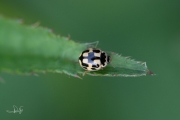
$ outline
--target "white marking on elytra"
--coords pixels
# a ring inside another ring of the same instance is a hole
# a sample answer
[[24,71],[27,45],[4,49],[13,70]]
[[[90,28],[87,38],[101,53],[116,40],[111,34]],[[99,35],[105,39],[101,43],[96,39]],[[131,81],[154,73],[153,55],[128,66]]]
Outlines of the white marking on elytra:
[[100,57],[101,54],[99,53],[94,53],[94,56],[99,57]]
[[94,51],[93,50],[92,48],[89,48],[89,53]]
[[94,60],[94,63],[96,63],[100,65],[100,60]]
[[88,53],[83,53],[83,57],[88,57]]
[[83,63],[88,63],[88,59],[83,59]]

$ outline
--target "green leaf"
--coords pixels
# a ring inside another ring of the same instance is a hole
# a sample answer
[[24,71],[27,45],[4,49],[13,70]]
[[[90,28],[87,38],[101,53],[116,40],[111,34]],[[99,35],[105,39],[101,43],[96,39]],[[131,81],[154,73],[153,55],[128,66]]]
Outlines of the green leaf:
[[[18,73],[22,74],[43,73],[47,72],[60,73],[64,73],[76,77],[80,78],[77,74],[83,74],[84,70],[80,66],[78,62],[78,58],[81,52],[89,47],[89,46],[94,47],[94,43],[90,44],[86,43],[86,44],[74,42],[75,41],[70,40],[66,37],[62,37],[58,35],[53,34],[50,29],[39,27],[36,24],[29,26],[22,25],[20,21],[16,20],[10,20],[0,16],[0,72]],[[122,76],[126,77],[133,76],[142,76],[147,74],[151,74],[147,68],[146,63],[138,62],[114,53],[108,53],[111,57],[111,63],[107,67],[101,70],[94,72],[88,72],[87,75],[98,76]]]

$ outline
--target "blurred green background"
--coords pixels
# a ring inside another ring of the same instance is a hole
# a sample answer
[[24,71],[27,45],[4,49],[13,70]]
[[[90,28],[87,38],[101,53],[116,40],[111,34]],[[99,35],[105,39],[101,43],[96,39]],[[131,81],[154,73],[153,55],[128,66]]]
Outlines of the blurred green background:
[[[180,120],[180,30],[180,0],[174,0],[111,0],[45,0],[41,1],[31,0],[0,0],[0,14],[10,18],[18,18],[23,20],[25,24],[32,24],[36,22],[40,22],[42,26],[52,28],[55,33],[64,36],[70,35],[72,39],[78,42],[87,42],[100,41],[98,47],[104,50],[118,52],[125,56],[131,56],[137,60],[146,61],[148,66],[157,76],[149,76],[133,78],[114,77],[96,77],[86,76],[81,80],[62,74],[39,74],[39,76],[26,76],[11,74],[1,73],[0,86],[0,120],[71,120]],[[7,113],[6,110],[13,110],[13,105],[20,106],[24,106],[22,114]]]

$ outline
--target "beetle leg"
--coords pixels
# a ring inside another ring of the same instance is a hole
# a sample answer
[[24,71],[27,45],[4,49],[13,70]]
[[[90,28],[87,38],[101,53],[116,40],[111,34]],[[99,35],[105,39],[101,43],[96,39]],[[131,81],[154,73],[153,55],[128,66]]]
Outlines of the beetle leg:
[[91,71],[85,71],[83,74],[84,77],[86,73]]

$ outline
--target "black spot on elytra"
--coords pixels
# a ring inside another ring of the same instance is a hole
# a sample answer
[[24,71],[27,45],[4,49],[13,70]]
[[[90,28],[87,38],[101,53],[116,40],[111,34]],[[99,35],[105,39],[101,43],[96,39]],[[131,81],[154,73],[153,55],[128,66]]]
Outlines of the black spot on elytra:
[[82,67],[85,69],[87,69],[87,67]]
[[96,68],[91,68],[92,70],[96,70]]
[[99,67],[99,64],[97,64],[97,67]]
[[100,60],[102,65],[105,66],[106,58],[106,54],[103,52],[102,51]]
[[93,61],[97,59],[98,60],[101,58],[99,57],[94,57],[90,59]]
[[82,66],[88,67],[88,64],[82,62]]
[[84,57],[81,55],[79,58],[80,62],[81,60],[81,63]]
[[96,65],[92,65],[92,67],[96,67]]
[[100,53],[100,50],[93,50],[93,52],[98,53]]
[[82,53],[83,56],[84,53],[88,53],[90,51],[88,50],[84,50]]
[[99,64],[95,65],[92,65],[93,68],[99,68]]

